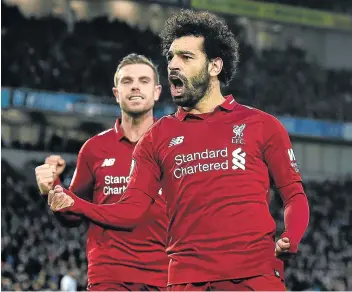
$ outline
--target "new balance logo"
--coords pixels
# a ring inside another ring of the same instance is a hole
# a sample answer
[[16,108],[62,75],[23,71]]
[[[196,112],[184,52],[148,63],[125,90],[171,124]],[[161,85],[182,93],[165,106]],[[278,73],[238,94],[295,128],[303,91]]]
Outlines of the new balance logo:
[[168,146],[169,147],[170,147],[181,144],[182,142],[183,144],[184,136],[180,136],[178,137],[172,138]]
[[245,161],[246,154],[244,151],[243,153],[241,148],[238,148],[232,152],[232,158],[233,156],[232,162],[233,164],[232,168],[233,170],[240,169],[245,170],[245,166],[246,160]]
[[113,158],[108,158],[110,159],[105,159],[102,164],[101,166],[104,167],[109,166],[113,166],[115,162],[115,159]]

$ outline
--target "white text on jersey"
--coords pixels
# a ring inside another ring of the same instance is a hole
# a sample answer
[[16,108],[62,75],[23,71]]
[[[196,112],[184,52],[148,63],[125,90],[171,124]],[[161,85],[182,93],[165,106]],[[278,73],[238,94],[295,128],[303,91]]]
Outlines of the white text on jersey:
[[229,170],[229,162],[232,163],[232,169],[235,170],[242,169],[240,170],[245,170],[245,159],[246,153],[240,148],[238,148],[229,153],[228,147],[221,149],[205,149],[204,151],[185,154],[179,154],[174,157],[174,159],[176,166],[173,171],[174,177],[178,179],[186,175],[191,175],[199,172],[201,173],[213,171],[224,171]]
[[[126,190],[128,182],[129,182],[129,177],[127,176],[112,176],[106,175],[104,178],[105,187],[104,185],[103,191],[104,195],[120,195]],[[123,184],[119,186],[111,186],[117,184]]]

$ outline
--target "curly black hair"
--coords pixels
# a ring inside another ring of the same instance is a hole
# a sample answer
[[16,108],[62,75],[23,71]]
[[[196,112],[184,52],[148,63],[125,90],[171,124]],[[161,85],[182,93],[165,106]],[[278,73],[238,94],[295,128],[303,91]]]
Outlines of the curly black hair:
[[183,36],[187,36],[192,35],[197,37],[204,36],[204,42],[203,49],[209,60],[219,57],[223,60],[223,68],[219,75],[219,79],[222,84],[226,86],[230,83],[236,71],[238,60],[239,62],[239,45],[234,35],[223,19],[216,15],[205,11],[200,12],[187,9],[182,9],[167,20],[164,28],[160,33],[162,53],[165,57],[174,40]]

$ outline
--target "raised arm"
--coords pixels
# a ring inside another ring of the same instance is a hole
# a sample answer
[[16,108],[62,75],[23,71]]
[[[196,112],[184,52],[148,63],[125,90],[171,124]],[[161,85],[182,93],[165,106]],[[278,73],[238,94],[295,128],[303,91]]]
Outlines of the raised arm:
[[[57,187],[52,194],[53,198],[50,205],[52,210],[58,212],[69,211],[75,214],[83,215],[96,223],[111,227],[127,229],[132,229],[138,224],[139,220],[147,211],[151,205],[158,196],[158,192],[160,188],[160,184],[161,170],[153,148],[151,132],[149,130],[139,142],[134,150],[130,174],[130,181],[125,192],[118,203],[98,205],[84,201],[71,192]],[[68,200],[69,196],[72,200]]]
[[[93,196],[94,181],[94,177],[91,171],[90,162],[92,155],[89,149],[89,140],[82,147],[78,155],[76,168],[73,175],[70,186],[70,190],[85,200],[91,201]],[[62,157],[58,155],[51,155],[46,158],[44,165],[40,166],[36,169],[36,173],[38,186],[44,198],[47,198],[48,191],[53,188],[54,185],[61,185],[60,176],[65,169],[66,163]],[[73,214],[69,212],[65,212],[63,213],[55,213],[55,215],[61,224],[67,227],[75,227],[81,224],[82,220],[81,216]],[[52,173],[49,173],[51,169]]]

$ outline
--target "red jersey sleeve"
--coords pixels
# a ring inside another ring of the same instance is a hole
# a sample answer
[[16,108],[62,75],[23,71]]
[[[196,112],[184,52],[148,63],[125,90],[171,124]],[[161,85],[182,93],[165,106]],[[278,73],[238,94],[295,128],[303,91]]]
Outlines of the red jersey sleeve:
[[[88,201],[92,201],[93,192],[94,184],[94,177],[91,171],[90,160],[89,158],[93,155],[89,152],[88,140],[82,147],[78,155],[77,160],[76,168],[73,175],[70,185],[69,189],[73,192],[79,197],[83,199]],[[69,212],[65,213],[55,213],[59,220],[65,225],[70,226],[70,225],[75,226],[79,225],[83,219],[81,217],[76,215]],[[55,185],[61,184],[60,180],[55,181]]]
[[262,151],[265,163],[267,164],[270,174],[274,181],[276,187],[280,188],[295,182],[300,182],[301,180],[296,161],[289,136],[286,130],[280,122],[280,121],[270,115],[269,118],[265,119],[263,126],[263,147]]
[[281,237],[282,238],[286,237],[290,239],[290,249],[289,251],[294,253],[298,251],[298,246],[308,226],[309,220],[309,207],[307,198],[305,194],[301,183],[297,182],[280,189],[280,192],[284,202],[284,217],[285,229]]
[[289,252],[297,253],[298,245],[303,236],[309,221],[309,209],[308,202],[301,183],[301,179],[289,136],[286,130],[280,122],[275,118],[271,116],[263,122],[263,154],[264,160],[274,181],[275,185],[279,190],[284,203],[284,212],[285,230],[281,237],[289,237],[291,245]]
[[74,199],[74,204],[70,207],[60,210],[59,212],[71,211],[72,213],[83,215],[92,221],[97,224],[103,225],[107,227],[120,228],[129,230],[133,230],[140,220],[148,210],[154,201],[142,192],[136,189],[126,190],[119,201],[117,203],[97,205],[97,204],[90,203],[77,197],[74,193],[64,189],[64,193],[65,193]]
[[154,149],[153,141],[153,137],[155,134],[154,127],[143,136],[137,144],[134,151],[131,165],[130,176],[130,181],[126,189],[136,189],[143,192],[149,196],[154,200],[158,198],[158,192],[160,188],[161,173],[162,173],[159,165],[158,156]]
[[91,153],[88,145],[89,141],[87,141],[82,147],[78,155],[76,168],[73,175],[70,185],[69,190],[75,193],[79,197],[88,201],[92,201],[94,185],[94,176],[92,172],[91,161],[92,154]]
[[74,205],[60,211],[70,211],[76,214],[83,215],[96,223],[111,227],[120,228],[133,229],[139,221],[148,210],[150,206],[157,197],[159,192],[161,171],[153,148],[153,138],[152,127],[139,141],[136,146],[133,155],[130,172],[130,181],[126,190],[118,203],[98,205],[89,203],[77,197],[71,191],[63,190],[68,195],[75,200]]

